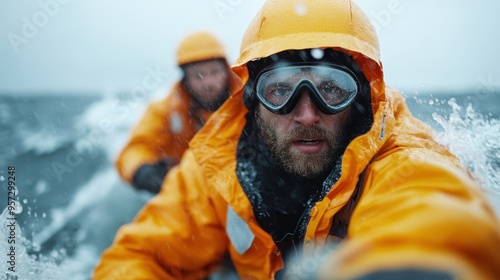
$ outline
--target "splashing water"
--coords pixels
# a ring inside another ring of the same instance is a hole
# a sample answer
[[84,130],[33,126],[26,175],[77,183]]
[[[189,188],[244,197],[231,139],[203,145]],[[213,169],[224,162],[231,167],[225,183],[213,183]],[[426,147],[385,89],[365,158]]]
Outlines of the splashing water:
[[500,134],[500,119],[489,119],[476,112],[470,104],[465,108],[465,112],[462,112],[463,108],[458,105],[455,99],[448,100],[448,104],[451,108],[452,112],[447,119],[437,113],[432,114],[433,118],[441,127],[443,131],[438,133],[438,140],[450,149],[474,175],[480,181],[498,216],[500,216],[500,143],[497,141]]
[[2,260],[0,263],[0,279],[62,279],[58,265],[65,256],[64,251],[53,252],[48,256],[38,256],[28,254],[26,248],[27,241],[21,235],[20,227],[12,214],[6,208],[0,216],[1,225],[0,236],[0,252],[2,252]]
[[[45,227],[42,232],[35,234],[30,241],[23,235],[20,224],[15,220],[22,211],[22,203],[16,201],[16,205],[11,213],[6,207],[1,216],[0,241],[0,250],[2,254],[0,268],[0,279],[37,279],[60,280],[64,279],[87,280],[101,253],[95,244],[88,244],[84,243],[87,234],[95,225],[97,219],[86,216],[82,216],[82,212],[91,211],[100,202],[105,204],[104,198],[112,189],[117,187],[113,182],[113,170],[111,167],[98,174],[74,196],[69,206],[64,209],[53,209],[52,222]],[[44,250],[41,245],[56,236],[58,232],[73,221],[83,219],[82,217],[87,217],[88,221],[82,222],[79,229],[73,238],[73,242],[79,244],[73,254],[66,248],[54,249],[50,251]],[[9,256],[2,252],[12,252]],[[104,216],[98,220],[107,220]],[[27,203],[26,198],[22,202]],[[41,214],[45,218],[46,214]]]

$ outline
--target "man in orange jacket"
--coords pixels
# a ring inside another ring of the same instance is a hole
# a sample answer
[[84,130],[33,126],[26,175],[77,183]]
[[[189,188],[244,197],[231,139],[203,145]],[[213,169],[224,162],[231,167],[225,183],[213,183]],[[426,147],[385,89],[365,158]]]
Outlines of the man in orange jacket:
[[[94,279],[202,279],[211,273],[220,263],[227,250],[241,279],[343,279],[500,279],[500,224],[486,198],[454,155],[434,140],[432,129],[412,116],[400,93],[385,84],[376,33],[367,16],[350,0],[268,0],[253,21],[243,39],[239,58],[232,69],[245,84],[230,97],[194,137],[180,164],[169,172],[161,192],[149,202],[132,223],[120,229],[113,244],[104,254],[94,273]],[[289,255],[299,259],[289,264]]]
[[225,52],[223,46],[212,34],[205,32],[198,32],[190,35],[181,42],[177,52],[177,62],[184,75],[181,81],[177,83],[165,99],[151,104],[140,122],[132,132],[131,138],[116,160],[116,168],[123,179],[137,188],[147,190],[154,193],[158,193],[167,172],[180,161],[181,156],[188,147],[188,143],[212,113],[226,100],[230,93],[230,88],[235,86],[235,82],[228,74],[229,70],[225,57]]

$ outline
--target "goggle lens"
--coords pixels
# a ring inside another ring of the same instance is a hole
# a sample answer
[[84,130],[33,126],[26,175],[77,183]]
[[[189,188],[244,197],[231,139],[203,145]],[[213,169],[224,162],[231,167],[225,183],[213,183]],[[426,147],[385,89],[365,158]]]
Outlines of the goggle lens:
[[[296,95],[303,86],[307,86],[313,93],[321,110],[330,114],[338,113],[348,107],[354,100],[359,89],[357,81],[351,73],[346,70],[331,66],[315,65],[312,66],[296,65],[273,68],[265,71],[258,76],[255,90],[260,101],[270,110],[277,113],[289,113],[291,110],[288,103],[297,101]],[[287,107],[290,109],[283,111],[282,109]]]

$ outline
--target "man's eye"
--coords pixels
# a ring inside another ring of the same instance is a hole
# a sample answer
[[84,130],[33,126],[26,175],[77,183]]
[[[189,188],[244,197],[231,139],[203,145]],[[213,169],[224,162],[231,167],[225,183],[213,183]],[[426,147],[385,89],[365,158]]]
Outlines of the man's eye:
[[267,87],[264,92],[264,96],[263,97],[269,102],[276,105],[281,104],[283,104],[288,98],[292,90],[293,90],[292,87],[286,84],[274,84]]
[[268,89],[269,93],[276,96],[281,96],[289,94],[292,89],[291,86],[290,86],[286,84],[274,84],[276,85],[269,86]]
[[276,96],[283,96],[288,94],[289,92],[289,90],[287,88],[277,87],[278,88],[274,88],[270,89],[270,93]]
[[346,90],[341,88],[334,84],[323,84],[325,85],[321,85],[318,89],[320,92],[323,98],[329,105],[338,104],[346,100],[349,96],[349,94]]
[[320,92],[324,93],[325,94],[340,94],[344,91],[336,85],[332,83],[323,83],[319,88]]

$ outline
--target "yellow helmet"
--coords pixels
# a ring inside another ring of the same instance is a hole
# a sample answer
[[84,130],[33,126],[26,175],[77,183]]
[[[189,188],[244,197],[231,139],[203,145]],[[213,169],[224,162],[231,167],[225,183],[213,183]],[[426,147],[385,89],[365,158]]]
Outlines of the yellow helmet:
[[253,20],[245,33],[241,46],[240,55],[234,66],[236,68],[254,59],[265,57],[286,50],[293,50],[320,48],[340,48],[365,55],[379,64],[380,59],[379,42],[374,28],[369,19],[356,4],[349,0],[268,0]]
[[189,63],[212,59],[220,58],[225,59],[226,54],[223,46],[215,36],[208,32],[197,32],[186,37],[180,44],[177,50],[177,62],[179,66]]

